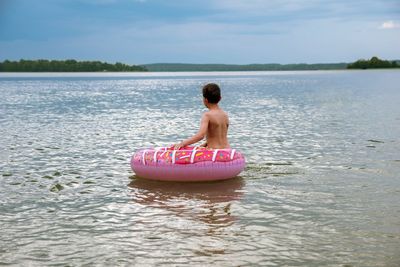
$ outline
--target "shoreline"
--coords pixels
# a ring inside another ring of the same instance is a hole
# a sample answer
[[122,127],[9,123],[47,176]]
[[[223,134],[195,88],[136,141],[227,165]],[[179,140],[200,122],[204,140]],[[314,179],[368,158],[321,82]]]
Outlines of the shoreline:
[[230,76],[242,75],[255,76],[269,74],[273,75],[278,74],[284,75],[287,74],[300,74],[339,72],[364,72],[387,71],[400,71],[400,68],[385,68],[387,69],[378,68],[376,69],[351,69],[307,70],[281,70],[245,71],[166,71],[128,72],[0,72],[0,78],[15,77],[86,77],[146,77],[163,76],[167,77],[176,76],[202,76],[206,75],[217,76],[223,75]]

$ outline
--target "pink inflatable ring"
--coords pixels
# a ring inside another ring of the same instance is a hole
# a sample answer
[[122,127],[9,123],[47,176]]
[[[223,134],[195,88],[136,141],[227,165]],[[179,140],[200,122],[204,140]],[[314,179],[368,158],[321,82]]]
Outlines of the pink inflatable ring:
[[159,148],[141,149],[134,154],[131,159],[131,167],[138,177],[155,180],[170,181],[183,181],[187,182],[210,181],[222,180],[232,178],[238,175],[245,168],[245,159],[242,154],[234,149],[208,149],[201,147],[185,147],[175,151],[172,147],[157,147]]

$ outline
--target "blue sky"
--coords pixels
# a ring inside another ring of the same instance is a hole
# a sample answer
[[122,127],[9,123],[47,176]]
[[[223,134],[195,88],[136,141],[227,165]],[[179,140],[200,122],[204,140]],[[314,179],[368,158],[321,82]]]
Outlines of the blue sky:
[[374,56],[386,59],[400,59],[400,0],[219,0],[27,0],[0,0],[0,60],[39,59],[61,59],[96,60],[134,64],[155,63],[159,62],[248,64],[253,63],[308,63],[349,62]]

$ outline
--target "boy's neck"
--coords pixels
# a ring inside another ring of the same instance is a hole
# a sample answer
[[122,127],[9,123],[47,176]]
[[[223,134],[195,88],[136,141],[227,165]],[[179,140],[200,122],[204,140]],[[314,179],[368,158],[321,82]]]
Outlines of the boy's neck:
[[213,104],[209,103],[208,103],[207,107],[209,110],[213,110],[220,109],[217,103],[216,104],[212,103]]

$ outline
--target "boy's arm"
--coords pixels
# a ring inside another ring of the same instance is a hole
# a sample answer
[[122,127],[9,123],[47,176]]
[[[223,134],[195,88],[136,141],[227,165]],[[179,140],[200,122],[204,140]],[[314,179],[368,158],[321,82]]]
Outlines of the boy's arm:
[[198,142],[198,141],[202,140],[207,133],[209,121],[209,117],[208,117],[207,113],[204,113],[201,119],[199,131],[193,136],[185,140],[178,144],[175,144],[174,147],[176,149]]

